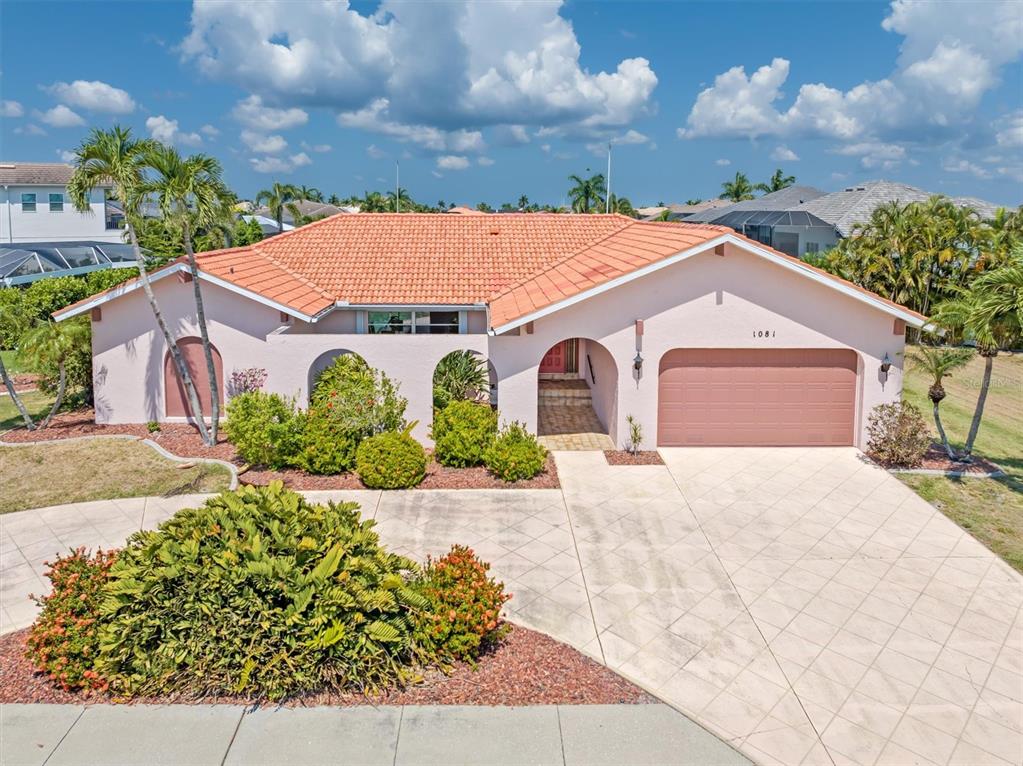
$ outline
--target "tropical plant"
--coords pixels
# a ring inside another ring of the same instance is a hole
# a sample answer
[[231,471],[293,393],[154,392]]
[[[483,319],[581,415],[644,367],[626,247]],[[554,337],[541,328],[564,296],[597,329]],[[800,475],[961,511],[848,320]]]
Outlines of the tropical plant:
[[461,400],[482,401],[488,398],[490,388],[488,365],[486,359],[477,354],[467,350],[460,350],[448,354],[440,360],[434,370],[433,377],[433,405],[435,409],[442,409],[452,402]]
[[271,215],[275,219],[278,233],[283,231],[283,216],[285,211],[289,212],[297,224],[301,214],[295,202],[301,199],[300,190],[291,184],[282,184],[275,181],[270,188],[261,190],[257,194],[254,201],[257,206],[263,205],[267,207]]
[[603,174],[598,174],[585,178],[573,174],[567,179],[573,184],[568,191],[568,195],[571,201],[572,208],[575,212],[590,213],[592,207],[598,208],[603,205],[606,192],[606,182]]
[[1006,263],[976,277],[968,288],[958,288],[956,297],[936,306],[933,318],[938,324],[960,333],[975,344],[977,351],[984,360],[984,372],[971,425],[960,459],[969,462],[980,426],[991,381],[994,361],[999,351],[1017,347],[1023,340],[1023,245],[1017,245]]
[[523,211],[527,210],[530,206],[530,202],[527,195],[523,194],[518,198],[517,207],[518,210]]
[[111,570],[105,591],[98,671],[121,695],[183,693],[195,696],[233,694],[276,700],[291,694],[318,689],[369,691],[410,678],[417,649],[411,638],[418,612],[430,603],[406,583],[418,570],[411,560],[385,551],[370,521],[363,521],[355,503],[314,505],[276,481],[264,488],[246,487],[212,497],[202,507],[180,511],[157,530],[132,535]]
[[634,454],[638,453],[641,444],[643,440],[643,433],[642,424],[632,415],[630,414],[625,418],[629,429],[629,443],[628,447],[630,452]]
[[[81,357],[91,358],[91,333],[88,321],[82,317],[62,322],[41,322],[23,338],[19,356],[30,368],[46,376],[53,376],[56,369],[55,400],[49,412],[39,424],[39,429],[45,429],[62,406],[67,388],[69,361],[78,358],[81,369]],[[91,365],[85,365],[85,369],[91,374]]]
[[493,207],[488,204],[489,203],[483,202],[478,202],[476,209],[479,211],[487,213],[493,213],[494,211]]
[[546,465],[547,451],[538,441],[535,435],[531,434],[521,422],[512,422],[503,428],[484,451],[483,462],[491,473],[506,482],[530,479],[541,473]]
[[722,183],[722,192],[719,196],[720,199],[726,199],[736,202],[754,199],[754,188],[745,174],[741,172],[736,172],[734,179]]
[[25,290],[15,287],[0,288],[0,349],[15,349],[22,335],[31,327],[33,319],[32,311],[25,301]]
[[455,401],[443,409],[435,413],[431,434],[435,444],[434,458],[442,465],[457,467],[468,467],[483,463],[485,451],[493,441],[498,429],[498,414],[487,405],[466,401]]
[[612,193],[610,196],[610,212],[635,218],[637,215],[636,211],[628,198],[619,196]]
[[365,486],[374,489],[403,489],[413,487],[419,484],[425,476],[427,461],[427,456],[423,446],[410,435],[411,426],[400,432],[387,432],[366,438],[359,444],[356,455],[356,472]]
[[399,188],[396,192],[392,190],[387,193],[387,212],[413,212],[416,206],[413,200],[410,198],[407,190],[403,188]]
[[24,290],[25,307],[32,320],[51,321],[53,313],[90,295],[90,291],[86,280],[77,276],[63,276],[46,278],[35,281]]
[[389,202],[388,198],[379,192],[370,192],[366,191],[362,199],[357,201],[362,212],[368,212],[375,213],[393,211],[394,207],[393,202]]
[[299,199],[314,202],[323,202],[323,195],[321,191],[314,187],[308,187],[303,185],[297,188],[297,191]]
[[928,396],[932,404],[934,421],[943,446],[950,460],[956,460],[957,456],[951,447],[940,418],[939,405],[946,395],[942,380],[951,375],[953,371],[967,365],[973,353],[967,349],[957,348],[925,346],[915,346],[906,352],[906,357],[913,366],[926,374],[932,381],[928,391]]
[[227,405],[226,433],[240,456],[249,464],[266,466],[272,469],[279,469],[295,464],[304,445],[304,430],[305,416],[296,411],[295,402],[279,395],[254,390],[232,397]]
[[[211,407],[209,431],[202,433],[208,446],[216,445],[220,416],[220,396],[212,347],[210,343],[198,267],[192,237],[193,222],[200,227],[209,229],[229,218],[233,197],[222,180],[220,163],[209,155],[197,154],[183,159],[173,147],[158,143],[150,146],[142,159],[152,173],[141,186],[141,192],[147,199],[155,199],[165,220],[180,230],[191,277],[197,323],[206,364]],[[202,413],[193,413],[196,418],[202,418]]]
[[754,189],[767,193],[777,192],[794,184],[797,177],[790,175],[784,175],[780,168],[776,170],[767,183],[758,183],[754,185]]
[[90,210],[90,196],[92,189],[112,183],[117,197],[122,203],[125,219],[125,227],[136,261],[140,283],[184,389],[200,435],[208,442],[209,436],[202,414],[201,404],[188,367],[160,309],[151,285],[136,231],[137,222],[142,218],[139,212],[144,175],[143,159],[157,143],[149,139],[135,140],[130,130],[116,126],[109,130],[93,129],[75,152],[75,169],[68,184],[68,193],[74,207],[82,213]]
[[867,452],[884,465],[896,467],[914,467],[920,464],[930,445],[930,437],[927,432],[926,423],[920,411],[913,405],[904,401],[882,404],[874,407],[869,416],[867,428],[868,435]]

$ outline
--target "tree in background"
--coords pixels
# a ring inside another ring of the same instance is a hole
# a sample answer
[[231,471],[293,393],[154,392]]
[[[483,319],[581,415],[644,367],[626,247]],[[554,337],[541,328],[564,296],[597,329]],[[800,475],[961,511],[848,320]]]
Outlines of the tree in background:
[[765,193],[772,193],[788,187],[794,184],[796,180],[795,176],[790,175],[786,176],[781,169],[777,169],[767,183],[759,183],[755,184],[754,188]]
[[303,185],[297,189],[299,199],[307,201],[318,202],[323,202],[323,195],[321,191],[314,187],[308,187]]
[[79,359],[84,355],[91,355],[91,334],[88,321],[82,317],[62,322],[47,321],[41,322],[23,338],[19,355],[29,367],[38,371],[49,371],[56,369],[55,400],[49,412],[39,425],[39,429],[45,429],[64,403],[68,379],[68,365]]
[[604,204],[606,191],[606,182],[603,174],[598,174],[585,178],[572,174],[568,179],[573,185],[568,191],[568,195],[571,201],[572,208],[575,212],[590,213],[592,207],[598,207]]
[[293,185],[274,182],[270,188],[261,190],[257,193],[254,201],[257,206],[266,206],[276,222],[278,232],[283,232],[283,215],[286,209],[297,223],[302,214],[294,203],[302,198],[299,189]]
[[387,202],[387,208],[386,212],[414,212],[417,206],[415,202],[411,199],[407,190],[403,188],[399,188],[395,191],[389,191],[386,196]]
[[722,192],[719,196],[720,199],[726,199],[736,202],[754,199],[754,188],[745,174],[741,172],[736,172],[734,179],[722,183]]
[[[703,202],[703,198],[692,198],[686,200],[684,204],[692,206],[697,205]],[[660,204],[662,203],[658,203],[658,206],[664,206]]]
[[927,393],[932,405],[933,415],[936,427],[943,446],[949,459],[956,460],[957,456],[951,447],[940,418],[939,405],[946,395],[943,383],[944,378],[949,377],[953,371],[968,364],[973,354],[969,349],[942,347],[918,346],[907,351],[906,357],[913,366],[928,375],[932,381]]
[[619,214],[634,218],[638,216],[630,200],[626,197],[620,197],[612,193],[610,197],[610,212]]
[[494,209],[488,203],[484,202],[478,202],[476,209],[482,212],[489,213],[493,213]]

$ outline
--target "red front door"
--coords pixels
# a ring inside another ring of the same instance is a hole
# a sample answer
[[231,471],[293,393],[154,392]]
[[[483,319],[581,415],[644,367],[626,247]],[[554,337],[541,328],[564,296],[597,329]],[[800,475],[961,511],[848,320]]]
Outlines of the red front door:
[[566,357],[565,348],[566,342],[562,341],[554,346],[546,353],[541,361],[539,368],[539,373],[564,373],[566,370]]

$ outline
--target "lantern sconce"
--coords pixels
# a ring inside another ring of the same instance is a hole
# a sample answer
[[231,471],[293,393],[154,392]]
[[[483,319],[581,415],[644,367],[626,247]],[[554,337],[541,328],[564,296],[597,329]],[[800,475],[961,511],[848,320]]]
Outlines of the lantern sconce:
[[880,369],[881,373],[887,376],[891,367],[891,361],[889,356],[887,352],[886,352],[881,362]]
[[640,352],[637,351],[637,353],[633,361],[633,368],[637,374],[641,372],[643,363],[643,358]]

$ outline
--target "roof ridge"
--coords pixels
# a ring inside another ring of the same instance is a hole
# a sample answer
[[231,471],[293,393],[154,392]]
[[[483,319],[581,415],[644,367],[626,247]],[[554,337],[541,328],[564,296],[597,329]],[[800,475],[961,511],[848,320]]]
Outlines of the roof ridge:
[[[248,247],[254,252],[304,285],[311,287],[323,297],[329,299],[333,302],[337,302],[339,298],[305,276],[300,274],[257,246],[260,243],[256,243]],[[300,228],[307,228],[313,225],[312,223]],[[238,252],[247,248],[237,248]]]

